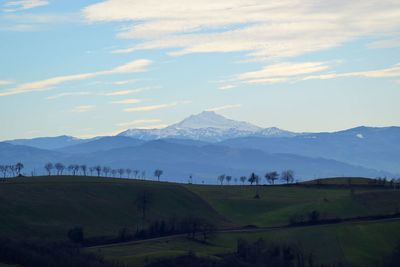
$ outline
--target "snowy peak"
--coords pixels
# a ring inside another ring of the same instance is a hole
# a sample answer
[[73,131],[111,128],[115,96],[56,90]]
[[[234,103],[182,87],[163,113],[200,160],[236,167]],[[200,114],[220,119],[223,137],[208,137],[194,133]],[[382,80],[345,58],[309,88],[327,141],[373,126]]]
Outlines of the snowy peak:
[[152,140],[166,138],[173,138],[197,140],[211,142],[216,142],[228,139],[251,136],[266,137],[291,137],[297,134],[293,133],[276,128],[266,128],[264,129],[246,122],[232,120],[227,118],[212,111],[204,111],[196,115],[192,115],[178,123],[174,124],[162,129],[152,129],[148,130],[140,129],[130,129],[118,134],[122,136],[127,136],[143,140]]
[[170,128],[183,129],[199,129],[212,128],[224,130],[233,129],[252,132],[253,131],[261,130],[261,128],[246,122],[237,121],[225,118],[225,117],[218,114],[212,111],[204,111],[196,115],[193,115],[176,124],[170,126]]

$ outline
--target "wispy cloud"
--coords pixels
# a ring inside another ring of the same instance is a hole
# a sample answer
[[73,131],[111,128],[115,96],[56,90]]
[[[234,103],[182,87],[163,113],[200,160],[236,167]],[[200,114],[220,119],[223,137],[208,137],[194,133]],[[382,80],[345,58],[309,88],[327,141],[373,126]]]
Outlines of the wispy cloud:
[[345,73],[333,73],[317,75],[308,76],[303,79],[305,80],[319,79],[323,80],[326,79],[330,79],[344,77],[354,77],[375,78],[389,78],[400,77],[400,64],[397,64],[393,66],[388,68],[374,70],[366,71],[351,72]]
[[397,38],[394,38],[382,40],[372,42],[367,45],[368,48],[379,49],[387,48],[391,48],[400,47],[400,37],[395,37]]
[[93,93],[89,92],[68,92],[66,93],[62,93],[55,95],[47,97],[47,99],[51,100],[54,99],[65,97],[72,96],[79,96],[90,95]]
[[206,111],[220,111],[228,109],[239,108],[243,106],[240,104],[231,104],[229,105],[225,105],[217,107],[206,109]]
[[4,9],[3,10],[3,11],[8,12],[13,12],[17,11],[30,9],[48,5],[49,3],[49,1],[43,0],[16,0],[12,1],[8,1],[3,4]]
[[334,61],[330,62],[285,62],[273,64],[266,66],[259,70],[254,71],[246,72],[236,75],[230,80],[220,81],[223,84],[217,89],[222,90],[228,90],[236,87],[242,84],[273,84],[287,82],[294,82],[304,80],[305,76],[308,76],[313,73],[320,73],[330,68],[334,64],[335,64],[341,61]]
[[320,72],[325,70],[329,68],[329,65],[325,62],[302,62],[298,63],[288,62],[271,65],[257,71],[248,72],[240,74],[237,78],[238,80],[243,81],[247,83],[274,83],[283,82],[296,77],[312,73]]
[[137,126],[141,126],[151,124],[157,124],[161,122],[161,120],[159,119],[140,119],[138,120],[134,120],[134,121],[118,123],[117,126],[122,127]]
[[70,110],[69,111],[69,112],[76,113],[82,113],[94,110],[97,107],[93,105],[80,105],[82,106],[77,106]]
[[124,109],[124,111],[129,112],[149,111],[151,111],[170,108],[177,106],[180,103],[178,102],[174,102],[172,103],[163,104],[155,105],[150,105],[134,107]]
[[118,96],[132,94],[142,92],[147,90],[150,88],[140,88],[136,89],[122,90],[121,90],[113,92],[107,93],[106,93],[103,95],[110,96]]
[[249,0],[197,0],[187,1],[183,0],[159,1],[156,5],[151,1],[102,0],[83,9],[83,15],[89,22],[123,22],[128,25],[121,29],[116,36],[120,38],[135,40],[135,45],[114,52],[127,53],[143,49],[156,49],[171,48],[175,50],[169,54],[176,56],[191,53],[216,52],[245,52],[250,57],[257,60],[292,57],[336,47],[357,38],[378,33],[396,37],[400,24],[398,17],[400,12],[400,6],[396,1],[388,0],[353,1],[333,1],[321,3],[315,0],[287,0],[281,1]]
[[142,99],[123,99],[125,100],[114,101],[111,103],[116,104],[134,104],[139,103],[143,101]]
[[143,71],[151,64],[151,60],[141,59],[139,60],[135,60],[120,66],[114,68],[110,70],[70,75],[63,76],[59,76],[37,81],[26,83],[4,91],[0,91],[0,97],[5,96],[18,94],[30,92],[43,90],[66,82],[83,80],[100,76],[125,73],[130,73]]
[[14,81],[8,80],[0,80],[0,86],[12,84],[14,83]]
[[125,80],[121,81],[116,81],[112,83],[115,85],[123,85],[132,83],[136,81],[137,80]]
[[226,84],[228,85],[223,85],[218,88],[220,90],[227,90],[232,89],[238,86],[231,84]]

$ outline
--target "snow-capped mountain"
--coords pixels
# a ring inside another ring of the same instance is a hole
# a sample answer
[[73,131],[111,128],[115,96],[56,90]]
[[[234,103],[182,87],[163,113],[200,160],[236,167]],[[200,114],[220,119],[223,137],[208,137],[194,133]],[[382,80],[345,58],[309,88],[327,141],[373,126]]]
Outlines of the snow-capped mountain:
[[175,138],[199,140],[204,141],[215,142],[233,138],[251,136],[276,137],[289,137],[297,135],[296,133],[285,131],[274,127],[272,128],[262,128],[246,122],[232,120],[227,118],[212,111],[204,111],[199,114],[192,115],[180,122],[161,129],[153,129],[149,130],[141,129],[130,129],[118,134],[122,136],[127,136],[144,140],[149,140],[167,138]]
[[169,128],[182,129],[194,129],[213,128],[226,130],[227,129],[234,129],[244,131],[253,132],[261,130],[261,128],[246,122],[232,120],[227,118],[212,111],[204,111],[199,114],[195,115],[191,115],[191,116],[176,124],[169,126]]

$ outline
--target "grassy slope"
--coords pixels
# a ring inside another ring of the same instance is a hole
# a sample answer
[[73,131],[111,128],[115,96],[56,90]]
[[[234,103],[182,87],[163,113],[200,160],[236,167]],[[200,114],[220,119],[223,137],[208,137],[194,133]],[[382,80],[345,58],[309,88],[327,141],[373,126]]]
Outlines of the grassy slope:
[[162,183],[117,179],[109,179],[85,177],[38,177],[36,178],[20,178],[0,183],[0,229],[3,236],[26,237],[66,238],[66,231],[76,225],[83,226],[87,236],[115,235],[121,227],[128,227],[135,229],[137,224],[143,223],[135,203],[136,198],[140,192],[150,192],[153,200],[148,213],[148,220],[167,219],[174,215],[178,217],[194,214],[208,218],[217,222],[221,222],[221,218],[205,201],[182,186],[170,183]]
[[[174,215],[180,217],[190,215],[202,216],[216,222],[221,226],[254,224],[260,226],[283,225],[288,223],[288,218],[294,214],[304,214],[317,208],[325,217],[350,217],[376,214],[391,213],[400,209],[400,191],[361,188],[356,190],[354,198],[350,194],[350,190],[345,188],[286,187],[282,186],[264,187],[260,189],[262,199],[254,199],[255,189],[250,186],[218,186],[184,185],[119,179],[110,179],[87,177],[38,177],[36,178],[20,178],[0,183],[0,230],[2,236],[27,237],[42,237],[58,239],[64,239],[67,230],[76,225],[83,226],[88,236],[115,235],[121,227],[135,228],[137,224],[143,223],[134,203],[137,195],[144,191],[152,193],[154,200],[149,211],[149,220],[167,219]],[[151,242],[133,246],[115,246],[100,249],[107,257],[125,259],[131,262],[141,262],[145,259],[157,256],[172,256],[179,255],[191,249],[205,255],[221,253],[233,250],[237,239],[240,235],[252,239],[262,237],[273,240],[300,241],[308,251],[313,251],[327,260],[337,258],[361,265],[364,261],[369,263],[389,252],[395,240],[400,238],[400,222],[388,222],[377,224],[369,224],[326,226],[320,226],[280,230],[276,232],[221,234],[212,241],[214,245],[209,246],[184,239],[173,240],[169,242]]]
[[238,238],[244,238],[248,240],[254,240],[261,238],[274,243],[288,243],[300,245],[305,251],[310,252],[317,256],[317,262],[324,263],[341,262],[353,266],[375,266],[380,264],[382,259],[388,256],[396,243],[400,238],[400,222],[397,221],[389,222],[369,223],[357,223],[338,225],[329,225],[309,227],[302,227],[261,232],[247,233],[225,233],[214,236],[210,241],[211,245],[189,240],[182,237],[181,238],[165,239],[157,241],[146,242],[142,244],[120,245],[106,246],[88,249],[88,251],[102,254],[108,259],[118,259],[134,266],[139,265],[149,260],[166,257],[172,257],[185,254],[189,251],[195,251],[197,255],[206,256],[213,256],[225,253],[234,252],[236,244]]
[[400,210],[400,191],[380,189],[367,189],[365,188],[355,189],[355,196],[352,197],[349,189],[343,188],[332,188],[269,186],[261,186],[260,191],[261,199],[254,199],[255,191],[255,186],[212,186],[188,185],[187,188],[195,192],[200,196],[205,199],[224,217],[238,225],[246,225],[251,224],[259,226],[271,226],[288,224],[288,218],[293,214],[303,215],[313,210],[318,210],[324,218],[334,218],[338,217],[342,218],[378,214],[392,213]]

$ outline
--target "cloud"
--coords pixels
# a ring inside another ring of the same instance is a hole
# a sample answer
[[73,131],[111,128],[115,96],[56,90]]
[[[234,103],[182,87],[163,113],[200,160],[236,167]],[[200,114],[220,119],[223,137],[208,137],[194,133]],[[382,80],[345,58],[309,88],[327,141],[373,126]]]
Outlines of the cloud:
[[150,88],[137,88],[139,89],[122,90],[109,93],[105,93],[104,95],[109,96],[115,96],[126,95],[130,94],[137,93],[148,90]]
[[43,0],[16,0],[12,1],[9,1],[3,4],[4,9],[3,10],[3,11],[8,12],[13,12],[17,11],[30,9],[48,5],[49,3],[49,1]]
[[[219,88],[226,88],[230,89],[242,83],[249,84],[270,84],[281,83],[285,82],[292,81],[304,80],[304,76],[313,73],[318,73],[326,70],[331,67],[332,62],[284,62],[282,63],[272,64],[261,69],[260,70],[242,73],[238,75],[230,81],[224,81],[230,84],[228,84]],[[236,83],[236,85],[232,85],[232,83]]]
[[70,110],[69,112],[78,113],[82,113],[94,110],[97,107],[93,105],[80,105],[82,106],[77,106]]
[[351,72],[345,73],[334,73],[317,75],[307,76],[302,80],[322,79],[320,80],[329,79],[344,77],[354,77],[375,78],[389,78],[400,77],[400,64],[397,64],[393,66],[388,68],[374,70],[366,71]]
[[156,105],[152,105],[133,107],[124,109],[124,111],[129,112],[149,111],[151,111],[170,108],[177,106],[180,103],[178,102],[174,102],[172,103],[162,104]]
[[70,92],[66,93],[62,93],[55,95],[47,97],[47,99],[51,100],[54,99],[70,96],[77,96],[90,95],[93,93],[87,92]]
[[12,84],[14,83],[14,81],[8,80],[0,80],[0,86]]
[[102,76],[116,74],[130,73],[144,71],[151,63],[151,61],[144,59],[135,60],[114,68],[110,70],[70,75],[63,76],[59,76],[37,81],[26,83],[4,91],[0,91],[0,97],[5,96],[18,94],[36,91],[45,90],[51,87],[56,86],[63,83],[72,81],[76,81]]
[[115,85],[123,85],[132,83],[136,81],[137,80],[126,80],[122,81],[116,81],[112,83]]
[[229,84],[225,85],[223,85],[218,88],[220,90],[227,90],[232,89],[238,86],[230,84]]
[[117,126],[121,127],[138,126],[138,127],[141,126],[149,124],[159,123],[162,121],[159,119],[138,119],[140,120],[136,120],[129,122],[118,123]]
[[111,103],[116,104],[134,104],[139,103],[143,101],[142,99],[125,99],[123,100],[118,101],[114,101]]
[[232,105],[227,105],[211,108],[205,110],[208,111],[220,111],[228,109],[237,108],[239,108],[243,106],[240,104],[230,104]]
[[396,38],[389,39],[383,40],[381,40],[369,43],[367,46],[369,48],[377,49],[390,48],[400,47],[400,38],[398,37]]
[[255,0],[194,0],[190,1],[182,0],[160,1],[155,0],[141,1],[111,0],[103,1],[90,5],[82,10],[83,15],[88,22],[123,22],[125,26],[121,28],[117,35],[118,38],[134,40],[135,45],[114,52],[121,53],[127,53],[144,49],[173,49],[169,55],[177,56],[192,53],[227,52],[245,52],[249,57],[259,60],[274,58],[287,58],[336,47],[360,37],[368,36],[376,34],[383,34],[395,37],[400,27],[400,6],[396,0],[344,1],[292,0],[275,1]]

